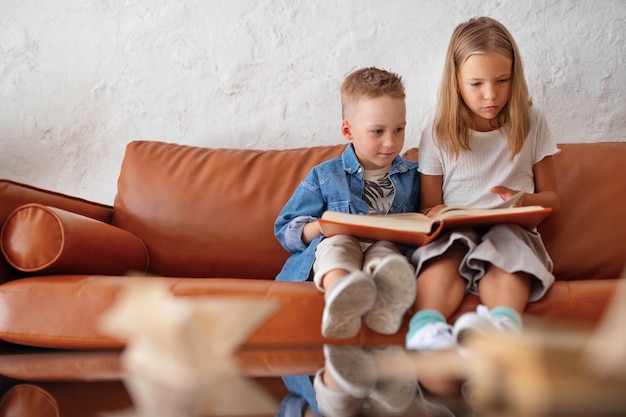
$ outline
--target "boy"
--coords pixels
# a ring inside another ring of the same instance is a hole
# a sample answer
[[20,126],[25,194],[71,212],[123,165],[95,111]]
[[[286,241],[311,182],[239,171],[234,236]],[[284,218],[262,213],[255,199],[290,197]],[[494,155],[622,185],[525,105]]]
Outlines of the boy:
[[296,190],[277,218],[274,227],[276,237],[284,248],[292,253],[276,280],[304,281],[312,278],[317,288],[325,294],[325,305],[322,321],[322,335],[329,338],[349,338],[359,333],[362,317],[369,328],[382,334],[392,334],[398,331],[404,314],[415,299],[415,270],[394,243],[383,241],[364,243],[351,236],[339,235],[327,238],[323,235],[317,220],[326,209],[367,215],[408,212],[417,210],[419,190],[417,164],[399,156],[404,144],[406,117],[405,92],[402,80],[398,75],[376,68],[363,68],[347,76],[341,87],[342,117],[342,134],[350,143],[341,156],[315,166]]

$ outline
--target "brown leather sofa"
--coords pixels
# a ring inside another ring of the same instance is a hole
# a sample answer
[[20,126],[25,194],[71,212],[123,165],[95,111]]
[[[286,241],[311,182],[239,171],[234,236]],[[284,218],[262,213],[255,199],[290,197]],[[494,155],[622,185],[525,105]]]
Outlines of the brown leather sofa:
[[[0,339],[13,344],[55,348],[86,349],[120,348],[125,342],[101,333],[99,319],[110,306],[130,275],[146,274],[168,284],[175,296],[242,296],[280,301],[279,311],[249,337],[247,346],[286,344],[320,344],[326,341],[319,333],[324,299],[311,283],[277,282],[273,280],[288,256],[273,236],[273,222],[281,208],[311,166],[341,153],[345,145],[323,146],[285,150],[264,150],[210,149],[149,141],[134,141],[127,146],[118,182],[118,193],[112,207],[6,180],[0,180],[0,223],[2,227],[2,258],[0,262]],[[526,315],[552,320],[569,320],[594,324],[602,314],[626,262],[626,143],[560,144],[561,151],[555,158],[562,209],[539,227],[555,265],[556,282],[544,299],[528,306]],[[364,327],[358,335],[345,343],[403,343],[408,317],[397,335],[383,336]],[[475,308],[478,298],[468,295],[456,314]],[[418,151],[411,148],[406,155],[415,160]]]

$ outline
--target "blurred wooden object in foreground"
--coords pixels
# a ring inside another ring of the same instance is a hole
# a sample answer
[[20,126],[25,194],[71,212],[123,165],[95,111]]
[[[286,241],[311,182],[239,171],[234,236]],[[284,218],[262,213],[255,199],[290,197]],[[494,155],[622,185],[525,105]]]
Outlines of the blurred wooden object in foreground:
[[555,328],[527,323],[523,337],[514,337],[495,334],[476,336],[469,341],[469,354],[466,371],[469,378],[467,389],[468,399],[477,416],[492,417],[579,417],[625,416],[626,410],[626,279],[618,287],[602,321],[593,330],[564,326]]

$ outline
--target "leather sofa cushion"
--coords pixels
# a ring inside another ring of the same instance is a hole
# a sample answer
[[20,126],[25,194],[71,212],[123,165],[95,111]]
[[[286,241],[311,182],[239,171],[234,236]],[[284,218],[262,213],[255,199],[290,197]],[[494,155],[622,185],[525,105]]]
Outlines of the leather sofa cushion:
[[145,272],[149,263],[146,249],[141,239],[129,232],[106,223],[84,216],[57,208],[34,203],[20,206],[11,213],[2,230],[1,243],[2,252],[9,263],[16,269],[26,272],[101,274],[121,275],[130,271]]
[[554,160],[560,200],[560,210],[540,224],[539,229],[547,249],[554,262],[554,274],[558,280],[595,279],[619,277],[626,266],[626,222],[624,218],[624,209],[626,205],[626,194],[624,190],[624,181],[626,177],[626,144],[622,142],[559,144],[561,152],[555,155]]
[[[39,188],[33,186],[4,179],[0,179],[0,230],[5,223],[9,215],[17,208],[25,204],[35,203],[56,207],[84,215],[110,224],[113,213],[113,207],[108,205],[93,202],[65,194]],[[0,256],[0,282],[5,282],[13,279],[22,277],[28,274],[18,271],[9,264],[3,256]]]
[[5,416],[24,417],[29,416],[52,417],[60,417],[58,404],[53,395],[40,387],[32,384],[19,384],[9,389],[3,396],[0,405],[0,415]]
[[273,279],[282,267],[289,254],[279,244],[274,235],[273,224],[282,207],[313,165],[341,154],[346,144],[284,150],[214,149],[147,141],[133,141],[127,147],[118,182],[118,192],[115,199],[112,224],[128,231],[141,238],[148,248],[151,274],[178,277],[223,277]]

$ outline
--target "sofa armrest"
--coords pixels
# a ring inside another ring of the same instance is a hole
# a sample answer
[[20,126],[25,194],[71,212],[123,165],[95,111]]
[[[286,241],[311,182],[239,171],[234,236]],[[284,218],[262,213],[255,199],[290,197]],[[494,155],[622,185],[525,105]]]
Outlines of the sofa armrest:
[[[4,179],[0,179],[0,229],[5,223],[7,218],[16,208],[29,203],[37,203],[58,208],[76,213],[110,224],[113,216],[113,206],[106,205],[59,193]],[[23,277],[24,274],[11,267],[4,258],[0,256],[0,283],[17,278]]]

